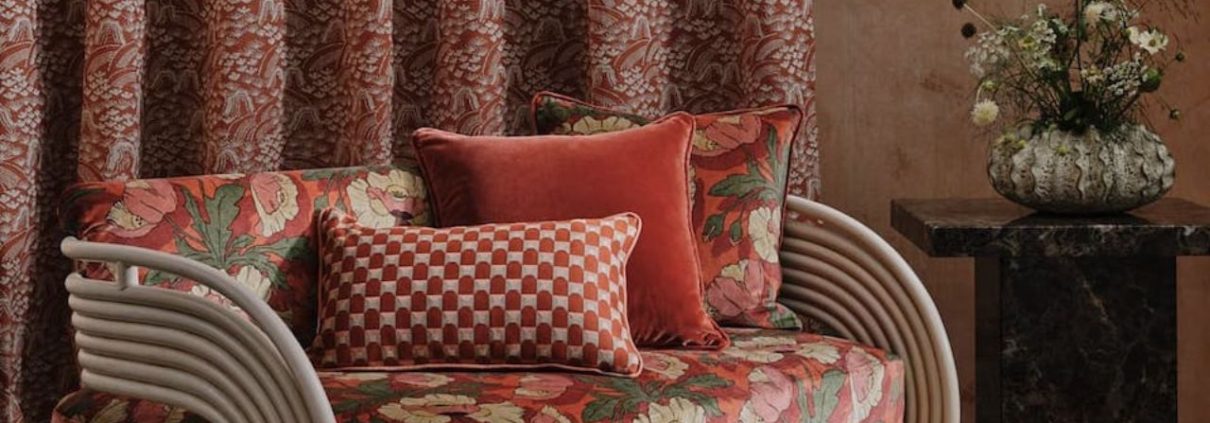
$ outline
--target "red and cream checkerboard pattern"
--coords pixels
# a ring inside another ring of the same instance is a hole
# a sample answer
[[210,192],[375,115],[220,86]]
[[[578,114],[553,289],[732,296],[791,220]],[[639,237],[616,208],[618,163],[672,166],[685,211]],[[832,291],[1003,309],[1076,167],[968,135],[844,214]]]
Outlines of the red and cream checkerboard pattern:
[[635,376],[642,367],[626,318],[625,264],[641,230],[638,216],[627,213],[604,218],[553,222],[502,224],[440,229],[417,227],[365,228],[337,209],[326,210],[320,218],[320,331],[313,349],[320,366],[327,368],[416,368],[551,367],[584,369]]

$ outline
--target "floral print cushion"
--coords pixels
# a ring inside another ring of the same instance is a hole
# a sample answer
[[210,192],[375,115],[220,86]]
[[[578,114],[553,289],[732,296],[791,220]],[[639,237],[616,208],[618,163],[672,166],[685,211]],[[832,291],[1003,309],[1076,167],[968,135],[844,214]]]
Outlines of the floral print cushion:
[[[137,246],[177,254],[221,269],[261,296],[283,318],[301,341],[307,342],[315,334],[315,290],[317,273],[314,213],[331,206],[355,215],[364,226],[385,227],[401,224],[424,225],[428,223],[424,185],[413,166],[394,167],[329,169],[262,173],[247,175],[215,175],[77,184],[66,192],[61,212],[68,233],[84,240]],[[205,287],[172,275],[144,269],[141,273],[144,284],[186,291],[226,304],[227,300]],[[107,279],[111,270],[91,262],[80,269],[88,277]]]
[[[899,422],[904,418],[904,363],[880,351],[843,340],[799,332],[733,328],[727,330],[734,343],[722,351],[674,350],[643,351],[645,370],[637,379],[553,372],[357,373],[319,373],[340,422],[686,422]],[[103,423],[138,422],[152,423],[198,421],[197,417],[176,408],[84,390],[66,397],[56,408],[56,421]]]
[[[768,328],[798,329],[803,325],[798,316],[775,300],[781,285],[779,254],[790,154],[803,115],[796,106],[775,106],[764,108],[695,115],[696,126],[690,160],[690,198],[705,300],[710,315],[722,325]],[[540,134],[585,135],[622,130],[647,124],[649,120],[643,117],[607,109],[555,94],[543,92],[534,96],[532,108],[535,130]]]

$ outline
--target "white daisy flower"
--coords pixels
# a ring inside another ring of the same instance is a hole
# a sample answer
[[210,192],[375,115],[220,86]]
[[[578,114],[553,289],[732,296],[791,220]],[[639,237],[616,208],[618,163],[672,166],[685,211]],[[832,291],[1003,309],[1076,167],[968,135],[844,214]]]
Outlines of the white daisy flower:
[[982,127],[987,126],[993,123],[997,120],[1000,111],[999,107],[994,101],[988,100],[978,101],[972,110],[971,115],[972,121],[978,126]]
[[1103,1],[1095,1],[1088,4],[1084,10],[1084,19],[1087,25],[1092,26],[1098,25],[1102,23],[1114,22],[1118,16],[1117,9],[1112,5]]

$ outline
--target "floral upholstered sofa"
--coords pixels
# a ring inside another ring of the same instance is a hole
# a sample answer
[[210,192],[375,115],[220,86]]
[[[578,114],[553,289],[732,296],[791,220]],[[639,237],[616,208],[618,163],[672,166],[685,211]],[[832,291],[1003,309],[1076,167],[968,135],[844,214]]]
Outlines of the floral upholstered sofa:
[[367,226],[425,225],[429,222],[423,181],[410,165],[172,178],[81,184],[67,192],[61,214],[72,237],[63,242],[64,253],[77,260],[77,272],[68,278],[83,388],[61,400],[55,412],[55,422],[305,421],[408,422],[571,422],[576,421],[707,422],[832,422],[957,422],[956,378],[945,332],[927,293],[901,259],[869,230],[826,206],[791,197],[787,206],[805,222],[788,222],[782,254],[785,278],[781,301],[791,309],[824,326],[836,337],[800,332],[728,327],[732,345],[722,350],[643,350],[644,371],[636,378],[557,372],[316,372],[302,351],[316,332],[316,211],[331,207],[342,209]]

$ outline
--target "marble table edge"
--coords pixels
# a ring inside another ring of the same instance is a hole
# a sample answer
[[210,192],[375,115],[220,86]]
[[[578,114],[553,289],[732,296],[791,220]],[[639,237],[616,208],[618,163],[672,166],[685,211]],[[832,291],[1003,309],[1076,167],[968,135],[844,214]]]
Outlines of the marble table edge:
[[[1076,257],[1150,256],[1165,257],[1199,255],[1210,255],[1210,208],[1179,198],[1167,198],[1158,203],[1127,214],[1086,217],[1066,217],[1036,214],[1025,208],[997,198],[927,199],[906,198],[891,200],[891,227],[931,257],[1032,256]],[[938,218],[936,208],[954,206],[953,218]]]

